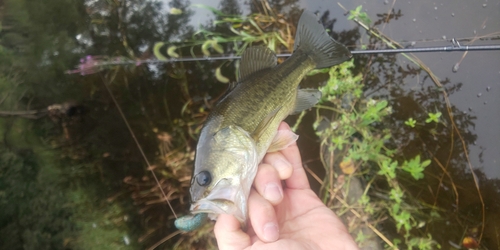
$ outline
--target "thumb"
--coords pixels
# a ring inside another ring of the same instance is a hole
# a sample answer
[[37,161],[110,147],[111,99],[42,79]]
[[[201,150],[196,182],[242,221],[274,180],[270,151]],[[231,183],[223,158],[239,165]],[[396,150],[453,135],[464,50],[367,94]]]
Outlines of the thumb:
[[249,247],[251,244],[250,236],[241,230],[240,223],[234,216],[226,214],[220,214],[217,219],[214,229],[215,236],[217,240],[219,250],[234,249],[243,249]]

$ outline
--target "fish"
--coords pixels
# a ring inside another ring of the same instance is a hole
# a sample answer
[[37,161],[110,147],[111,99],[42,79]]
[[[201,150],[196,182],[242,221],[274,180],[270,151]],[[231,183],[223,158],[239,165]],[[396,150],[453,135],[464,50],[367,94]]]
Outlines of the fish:
[[266,153],[278,151],[285,148],[297,140],[298,136],[290,131],[278,131],[279,124],[289,115],[298,113],[314,106],[321,99],[321,92],[317,89],[299,89],[299,85],[304,76],[313,69],[330,67],[348,60],[352,57],[350,52],[346,47],[329,36],[315,14],[304,10],[298,22],[293,54],[278,66],[276,54],[265,46],[249,46],[242,54],[237,82],[231,86],[210,112],[202,128],[196,150],[194,166],[190,189],[191,201],[190,214],[175,220],[176,227],[183,231],[192,231],[204,223],[205,214],[214,221],[219,214],[230,214],[239,220],[244,229],[248,215],[247,203],[252,184],[256,175],[259,164]]

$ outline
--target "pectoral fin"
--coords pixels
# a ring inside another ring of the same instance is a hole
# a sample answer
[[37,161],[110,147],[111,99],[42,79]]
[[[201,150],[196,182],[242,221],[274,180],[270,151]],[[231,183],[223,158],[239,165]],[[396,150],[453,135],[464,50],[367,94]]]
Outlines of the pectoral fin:
[[286,148],[297,140],[299,136],[291,131],[289,130],[279,130],[275,137],[274,137],[272,142],[270,146],[267,151],[268,152],[275,152]]
[[272,122],[275,118],[279,111],[283,107],[278,107],[266,116],[259,124],[253,133],[251,134],[253,139],[254,138],[257,141],[267,129],[268,127]]
[[321,98],[322,94],[320,90],[314,89],[299,89],[297,93],[297,97],[295,107],[291,114],[297,114],[305,110],[310,108],[317,104]]

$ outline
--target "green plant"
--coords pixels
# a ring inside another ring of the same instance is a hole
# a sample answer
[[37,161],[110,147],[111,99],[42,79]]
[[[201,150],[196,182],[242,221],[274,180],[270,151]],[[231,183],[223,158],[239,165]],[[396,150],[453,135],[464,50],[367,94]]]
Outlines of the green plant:
[[[222,44],[228,44],[232,46],[230,49],[239,55],[248,46],[256,44],[262,44],[274,51],[278,51],[284,48],[288,51],[292,51],[293,42],[292,31],[292,25],[286,21],[283,15],[276,14],[273,10],[267,8],[266,13],[253,13],[246,17],[226,14],[212,7],[201,4],[193,4],[192,7],[203,8],[212,11],[216,18],[212,26],[228,27],[231,35],[226,33],[213,31],[206,28],[200,28],[193,35],[191,40],[185,41],[179,45],[164,43],[157,43],[157,46],[164,45],[168,46],[167,50],[170,57],[176,57],[179,55],[175,52],[184,47],[189,47],[192,55],[195,56],[194,49],[199,46],[204,56],[212,56],[211,50],[221,54],[225,51]],[[166,59],[161,53],[155,53],[157,58]]]
[[[412,233],[413,229],[417,229],[420,223],[415,217],[424,213],[419,206],[404,189],[399,180],[406,171],[416,180],[422,179],[424,175],[423,171],[431,163],[430,159],[422,161],[420,155],[402,163],[395,159],[396,149],[387,148],[386,143],[392,139],[391,130],[380,128],[376,124],[384,123],[386,117],[392,113],[392,109],[386,100],[367,99],[363,98],[363,87],[360,83],[363,76],[359,74],[355,75],[351,72],[355,65],[350,61],[327,70],[319,70],[314,73],[323,73],[328,72],[330,77],[325,85],[319,88],[323,93],[321,103],[318,107],[317,117],[314,127],[323,147],[332,155],[339,155],[338,159],[354,161],[356,166],[371,166],[366,169],[362,168],[358,171],[362,178],[371,182],[384,182],[388,187],[385,195],[386,199],[380,199],[369,195],[371,186],[367,187],[363,194],[358,200],[358,207],[363,208],[355,210],[361,215],[365,214],[370,218],[390,216],[394,222],[394,226],[404,240],[402,241],[397,237],[391,240],[386,239],[386,243],[392,247],[397,247],[400,243],[410,248],[414,247],[439,246],[431,237],[424,238]],[[339,208],[332,200],[332,195],[336,193],[331,182],[339,173],[330,168],[326,167],[327,174],[322,182],[323,186],[322,191],[323,199],[327,205],[340,214],[351,208],[343,206]],[[358,243],[366,240],[367,236],[363,233],[358,231],[355,235]],[[404,123],[413,128],[416,124],[416,120],[410,118]],[[378,168],[375,176],[371,173],[370,168]],[[323,160],[326,166],[330,165],[327,160]],[[323,152],[322,160],[326,157]]]
[[431,162],[430,160],[426,160],[422,162],[420,160],[420,155],[417,155],[415,158],[409,161],[405,161],[402,167],[400,168],[405,171],[410,173],[416,181],[417,180],[422,179],[424,176],[423,172],[424,170]]
[[362,4],[355,8],[357,9],[351,10],[349,12],[348,20],[358,19],[361,22],[367,26],[370,26],[371,22],[371,20],[366,12],[362,11]]
[[432,123],[430,122],[439,123],[439,120],[442,114],[441,112],[431,113],[430,111],[428,114],[428,118],[424,121],[427,123]]
[[412,119],[414,118],[409,118],[409,119],[405,121],[405,125],[409,126],[413,128],[414,128],[416,124],[416,120]]

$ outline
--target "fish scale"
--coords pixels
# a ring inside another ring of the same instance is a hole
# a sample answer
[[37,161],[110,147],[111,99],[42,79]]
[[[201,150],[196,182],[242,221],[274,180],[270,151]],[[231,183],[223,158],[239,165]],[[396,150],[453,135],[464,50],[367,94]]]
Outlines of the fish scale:
[[[287,117],[294,107],[298,86],[305,74],[314,68],[314,63],[304,54],[295,54],[283,63],[279,65],[275,71],[266,72],[259,77],[249,79],[240,83],[230,94],[220,101],[216,109],[212,111],[211,115],[224,115],[224,120],[221,126],[226,126],[230,124],[235,124],[241,127],[247,131],[255,131],[262,120],[270,113],[277,108],[281,108],[275,120],[263,137],[259,138],[258,142],[263,141],[267,142],[275,133],[280,122]],[[267,147],[269,145],[257,143],[260,146]],[[258,152],[265,151],[265,147]],[[270,100],[265,103],[261,100]],[[236,102],[240,105],[231,105]]]

